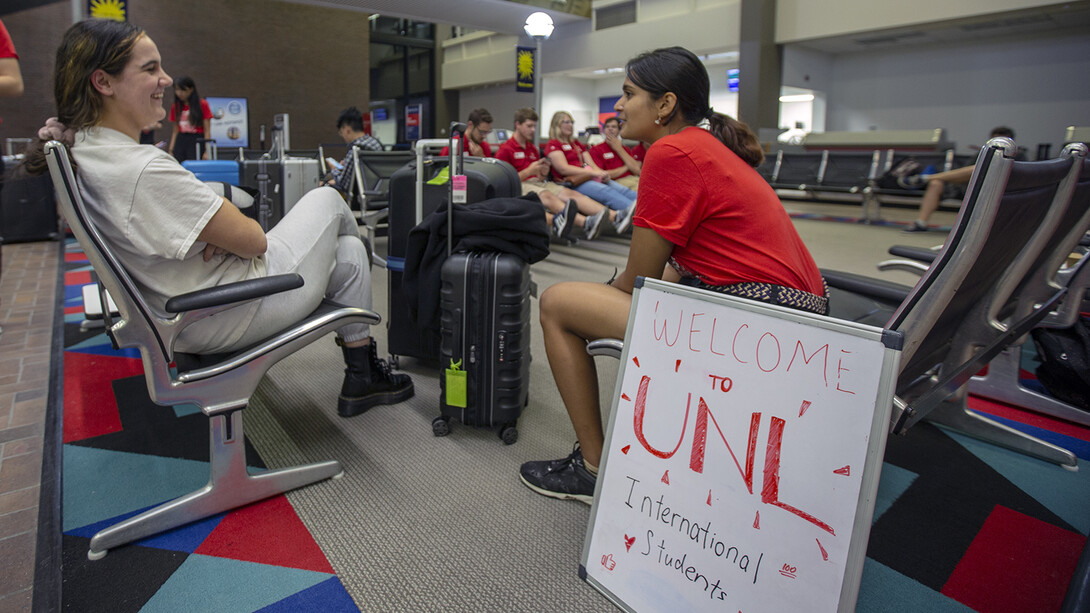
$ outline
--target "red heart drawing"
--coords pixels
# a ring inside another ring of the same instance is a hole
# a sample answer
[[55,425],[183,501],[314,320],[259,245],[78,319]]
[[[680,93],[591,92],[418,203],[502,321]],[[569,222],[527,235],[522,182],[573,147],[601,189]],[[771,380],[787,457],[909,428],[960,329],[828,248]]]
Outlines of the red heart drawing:
[[635,537],[630,537],[625,533],[624,538],[626,549],[630,551],[631,547],[635,542]]

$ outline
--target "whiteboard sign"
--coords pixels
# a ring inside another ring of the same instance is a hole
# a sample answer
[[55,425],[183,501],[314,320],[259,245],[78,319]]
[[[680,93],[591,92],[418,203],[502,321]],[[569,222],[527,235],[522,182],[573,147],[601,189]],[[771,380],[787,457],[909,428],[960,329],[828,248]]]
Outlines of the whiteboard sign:
[[889,419],[901,340],[900,334],[648,279],[635,291],[580,573],[625,611],[680,611],[852,611],[855,607]]

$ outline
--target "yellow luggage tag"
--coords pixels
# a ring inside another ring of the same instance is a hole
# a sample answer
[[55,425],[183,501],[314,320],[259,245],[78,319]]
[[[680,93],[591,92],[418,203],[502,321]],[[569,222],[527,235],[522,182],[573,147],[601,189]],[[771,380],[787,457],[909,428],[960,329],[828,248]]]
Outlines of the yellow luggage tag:
[[440,171],[435,177],[426,182],[431,185],[446,185],[449,180],[449,167],[443,167]]
[[445,370],[446,384],[446,405],[463,408],[467,407],[467,372],[461,369],[462,359],[455,363],[452,358],[450,368]]

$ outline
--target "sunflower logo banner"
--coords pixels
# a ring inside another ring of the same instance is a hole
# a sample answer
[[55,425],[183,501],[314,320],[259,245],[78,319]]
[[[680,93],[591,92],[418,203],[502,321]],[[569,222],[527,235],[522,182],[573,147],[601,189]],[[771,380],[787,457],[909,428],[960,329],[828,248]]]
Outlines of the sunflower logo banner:
[[516,92],[534,92],[534,75],[536,68],[535,48],[531,47],[516,46]]
[[92,18],[102,18],[123,21],[127,21],[127,9],[126,2],[119,0],[88,0],[87,5],[87,14]]

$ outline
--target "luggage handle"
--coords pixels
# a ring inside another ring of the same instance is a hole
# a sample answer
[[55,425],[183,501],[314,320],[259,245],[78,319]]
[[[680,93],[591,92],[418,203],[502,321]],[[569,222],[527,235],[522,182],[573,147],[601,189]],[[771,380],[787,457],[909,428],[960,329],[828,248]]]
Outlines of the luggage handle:
[[462,164],[461,139],[455,141],[454,137],[455,133],[464,134],[468,124],[455,121],[450,124],[448,149],[449,153],[448,172],[448,208],[447,231],[447,257],[451,256],[453,248],[453,228],[454,189],[455,177],[462,175]]

